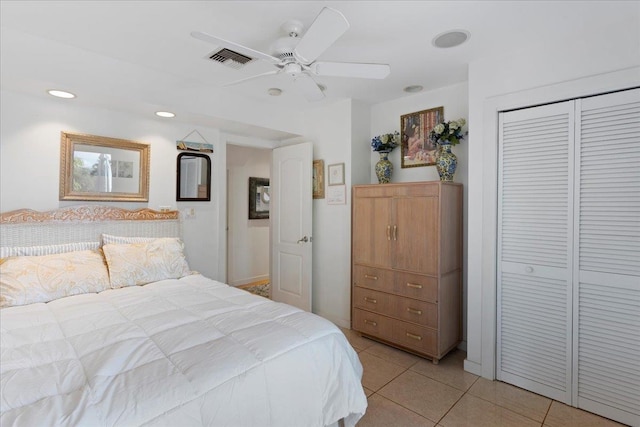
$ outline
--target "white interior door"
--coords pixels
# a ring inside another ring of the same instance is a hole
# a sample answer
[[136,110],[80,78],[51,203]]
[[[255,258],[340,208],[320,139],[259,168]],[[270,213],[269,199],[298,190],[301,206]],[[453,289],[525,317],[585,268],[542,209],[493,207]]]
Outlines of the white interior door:
[[571,403],[571,387],[572,249],[572,230],[573,122],[574,110],[573,101],[504,113],[500,113],[500,156],[498,254],[498,295],[497,378],[535,392],[569,404]]
[[312,251],[312,177],[313,147],[311,142],[273,149],[271,188],[271,249],[271,291],[273,300],[293,305],[307,311],[311,311]]
[[633,426],[640,426],[640,89],[636,89],[577,100],[579,113],[576,118],[577,151],[576,156],[576,205],[579,212],[575,224],[575,245],[576,261],[574,265],[574,402],[577,406]]

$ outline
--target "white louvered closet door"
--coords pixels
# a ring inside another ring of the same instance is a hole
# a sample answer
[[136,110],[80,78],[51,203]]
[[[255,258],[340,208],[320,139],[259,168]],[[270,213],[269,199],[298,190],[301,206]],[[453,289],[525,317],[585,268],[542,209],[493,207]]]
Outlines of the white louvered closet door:
[[635,426],[640,426],[640,89],[626,91],[577,100],[576,135],[576,176],[575,205],[578,211],[575,227],[575,249],[576,257],[574,273],[574,354],[574,402],[577,406]]
[[497,378],[563,402],[571,403],[571,344],[572,296],[571,292],[573,211],[573,144],[574,102],[561,103],[500,114],[500,145],[498,253],[498,285]]

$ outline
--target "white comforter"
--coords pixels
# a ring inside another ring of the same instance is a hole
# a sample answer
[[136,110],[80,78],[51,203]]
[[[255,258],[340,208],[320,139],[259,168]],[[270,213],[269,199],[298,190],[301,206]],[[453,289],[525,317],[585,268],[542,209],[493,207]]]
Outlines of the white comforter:
[[195,274],[178,280],[166,280],[150,284],[64,298],[49,303],[0,309],[1,347],[0,369],[1,389],[0,424],[4,427],[70,425],[108,426],[151,425],[181,426],[196,425],[223,426],[324,426],[346,417],[346,425],[354,425],[366,410],[367,402],[361,384],[362,368],[357,355],[340,330],[327,320],[284,304],[275,303]]

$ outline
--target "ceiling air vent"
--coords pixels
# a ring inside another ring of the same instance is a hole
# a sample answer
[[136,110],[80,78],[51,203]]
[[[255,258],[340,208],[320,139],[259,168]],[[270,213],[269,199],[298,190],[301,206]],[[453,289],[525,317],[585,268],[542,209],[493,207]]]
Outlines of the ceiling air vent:
[[238,69],[242,68],[244,65],[253,60],[253,58],[246,56],[234,51],[229,49],[224,48],[220,50],[211,54],[209,57],[210,60],[220,63],[231,68]]

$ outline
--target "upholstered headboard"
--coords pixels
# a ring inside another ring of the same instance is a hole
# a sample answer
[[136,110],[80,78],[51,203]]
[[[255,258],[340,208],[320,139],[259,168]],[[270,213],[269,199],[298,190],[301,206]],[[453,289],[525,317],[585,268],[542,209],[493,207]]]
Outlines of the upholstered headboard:
[[102,233],[123,236],[158,237],[182,237],[182,227],[178,211],[159,212],[149,209],[129,210],[112,207],[93,205],[80,205],[61,208],[53,211],[42,212],[26,209],[13,211],[0,214],[0,246],[4,247],[21,246],[32,246],[84,242],[100,242]]

